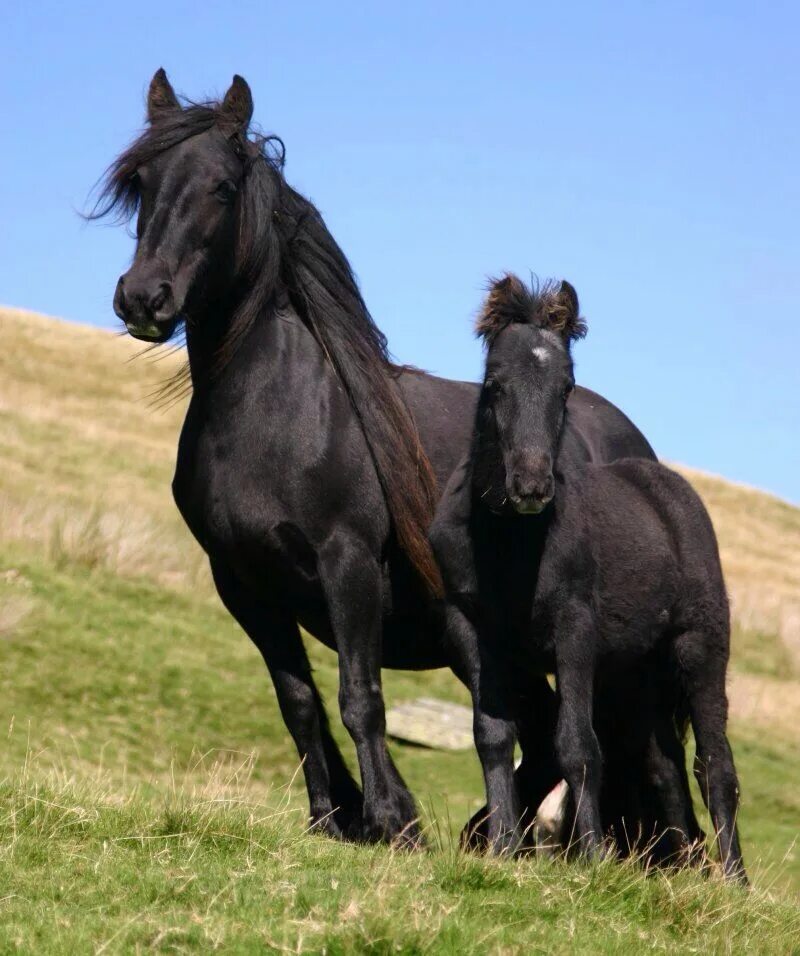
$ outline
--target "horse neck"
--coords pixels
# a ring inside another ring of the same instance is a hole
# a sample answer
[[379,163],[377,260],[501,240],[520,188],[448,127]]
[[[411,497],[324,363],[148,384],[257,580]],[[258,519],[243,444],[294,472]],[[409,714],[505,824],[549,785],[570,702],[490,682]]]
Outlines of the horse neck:
[[269,305],[230,348],[226,339],[232,310],[220,310],[187,326],[187,348],[193,384],[193,403],[207,407],[209,414],[216,418],[230,413],[232,400],[236,405],[244,394],[257,390],[273,400],[265,412],[271,422],[275,422],[282,408],[291,409],[299,399],[307,400],[316,390],[328,387],[334,374],[327,362],[321,347],[286,299],[280,299],[281,305]]
[[476,424],[470,454],[469,479],[474,509],[501,509],[505,503],[505,468],[493,423],[489,421],[479,423],[483,413],[479,405],[476,415]]
[[226,341],[230,335],[231,324],[236,311],[236,304],[228,295],[206,295],[203,311],[193,315],[186,323],[186,344],[193,389],[197,392],[209,389],[224,369],[223,357]]

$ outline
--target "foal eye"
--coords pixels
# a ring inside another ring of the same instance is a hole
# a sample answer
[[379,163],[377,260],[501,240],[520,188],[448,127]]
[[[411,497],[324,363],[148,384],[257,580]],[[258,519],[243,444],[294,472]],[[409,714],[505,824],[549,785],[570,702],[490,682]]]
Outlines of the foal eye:
[[225,203],[231,202],[235,196],[237,189],[236,185],[231,180],[223,180],[216,188],[214,193],[219,200]]

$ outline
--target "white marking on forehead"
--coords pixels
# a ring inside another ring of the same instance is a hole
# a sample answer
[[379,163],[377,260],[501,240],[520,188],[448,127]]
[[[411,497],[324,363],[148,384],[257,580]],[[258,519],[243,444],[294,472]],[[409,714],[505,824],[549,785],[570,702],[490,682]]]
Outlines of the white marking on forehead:
[[560,336],[555,332],[549,329],[540,329],[540,336],[560,350],[563,350],[563,342]]
[[548,362],[550,358],[550,351],[542,346],[532,348],[532,353],[537,360],[544,364]]

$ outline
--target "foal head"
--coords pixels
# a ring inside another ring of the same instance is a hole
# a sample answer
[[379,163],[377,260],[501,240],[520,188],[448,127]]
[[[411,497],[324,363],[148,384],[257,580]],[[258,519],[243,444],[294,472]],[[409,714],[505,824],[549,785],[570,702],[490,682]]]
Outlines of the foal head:
[[151,342],[165,342],[172,334],[178,322],[213,291],[213,267],[231,260],[237,237],[238,194],[253,148],[245,136],[254,109],[248,84],[237,75],[221,104],[182,107],[162,69],[151,80],[147,104],[148,128],[111,168],[102,213],[115,206],[137,217],[135,258],[129,270],[119,278],[114,297],[114,309],[132,336]]
[[[539,514],[552,499],[555,488],[553,468],[564,424],[567,399],[574,386],[573,367],[570,349],[573,340],[584,335],[587,328],[579,315],[578,295],[567,281],[530,288],[512,274],[493,282],[477,323],[477,331],[487,346],[486,368],[480,403],[476,457],[495,455],[495,465],[481,471],[487,490],[477,489],[497,509],[507,500],[518,514]],[[503,479],[505,488],[496,487]]]

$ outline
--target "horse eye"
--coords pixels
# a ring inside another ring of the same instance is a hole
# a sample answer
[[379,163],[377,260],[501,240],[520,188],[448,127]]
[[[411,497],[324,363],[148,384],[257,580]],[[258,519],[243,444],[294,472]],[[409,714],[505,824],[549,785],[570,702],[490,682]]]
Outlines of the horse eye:
[[230,180],[224,180],[215,188],[215,195],[223,202],[228,203],[232,201],[236,193],[237,189],[236,185]]

